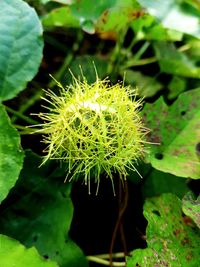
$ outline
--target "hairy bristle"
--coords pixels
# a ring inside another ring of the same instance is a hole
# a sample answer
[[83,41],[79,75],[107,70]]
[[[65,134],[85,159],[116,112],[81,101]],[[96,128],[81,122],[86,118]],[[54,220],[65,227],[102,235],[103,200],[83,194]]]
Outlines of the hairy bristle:
[[93,84],[89,85],[84,77],[83,82],[73,77],[73,84],[65,88],[59,83],[60,90],[60,94],[57,95],[50,91],[46,92],[46,100],[50,106],[47,113],[40,113],[39,115],[44,121],[44,123],[39,131],[45,135],[43,140],[46,145],[44,162],[48,159],[55,159],[65,161],[68,165],[69,180],[82,178],[90,188],[90,179],[94,179],[99,187],[100,175],[104,172],[113,181],[113,174],[117,172],[122,179],[126,179],[128,169],[136,170],[134,165],[144,152],[145,135],[147,131],[143,126],[139,115],[139,111],[141,104],[141,100],[136,101],[136,91],[129,87],[119,83],[111,86],[109,79],[101,80],[98,78]]

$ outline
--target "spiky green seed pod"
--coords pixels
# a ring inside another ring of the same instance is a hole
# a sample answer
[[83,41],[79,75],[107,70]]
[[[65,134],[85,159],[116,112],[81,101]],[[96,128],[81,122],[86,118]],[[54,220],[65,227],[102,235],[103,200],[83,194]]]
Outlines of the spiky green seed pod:
[[98,185],[97,190],[100,182],[100,174],[104,172],[113,181],[113,174],[117,172],[121,179],[126,179],[128,168],[137,171],[134,165],[138,159],[143,156],[146,130],[143,126],[139,114],[139,109],[141,105],[141,101],[135,101],[136,91],[119,83],[110,87],[110,80],[101,80],[97,77],[96,81],[91,85],[88,84],[85,78],[81,81],[73,77],[73,84],[64,88],[59,82],[60,92],[59,96],[49,91],[46,94],[48,99],[44,98],[51,106],[48,113],[40,113],[39,116],[45,121],[40,131],[45,135],[43,140],[47,147],[44,162],[48,159],[55,159],[67,162],[71,180],[76,177],[84,177],[85,184],[89,184],[89,193],[90,191],[90,179],[94,178]]

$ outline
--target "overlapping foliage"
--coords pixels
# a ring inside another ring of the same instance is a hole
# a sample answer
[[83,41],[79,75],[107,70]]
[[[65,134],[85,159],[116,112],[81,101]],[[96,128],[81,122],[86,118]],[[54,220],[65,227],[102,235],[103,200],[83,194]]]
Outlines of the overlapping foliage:
[[[43,93],[41,88],[55,89],[55,84],[48,76],[48,72],[65,84],[71,83],[69,74],[66,79],[67,68],[71,69],[76,77],[80,74],[80,64],[89,82],[94,82],[95,76],[91,62],[95,63],[100,78],[110,77],[113,83],[122,80],[133,87],[137,86],[139,95],[144,98],[144,107],[142,111],[142,118],[146,127],[151,129],[147,140],[155,144],[148,145],[149,152],[145,158],[144,183],[142,188],[144,204],[144,215],[148,222],[146,231],[148,248],[136,250],[128,260],[128,266],[167,266],[174,266],[174,260],[180,266],[198,266],[199,254],[199,199],[190,192],[183,196],[189,190],[188,185],[193,178],[195,184],[200,177],[200,67],[200,30],[199,26],[200,14],[200,6],[198,2],[189,0],[175,1],[117,0],[101,1],[83,0],[79,1],[51,0],[1,0],[0,41],[0,199],[1,203],[0,216],[0,257],[4,267],[9,267],[13,264],[18,267],[28,266],[88,266],[88,263],[80,248],[73,242],[69,235],[73,214],[73,207],[70,196],[72,185],[64,183],[66,167],[53,162],[48,162],[41,168],[37,169],[41,162],[41,158],[30,151],[22,151],[30,147],[33,140],[25,126],[37,123],[29,114],[39,109],[38,101]],[[129,173],[129,180],[135,182],[134,173]],[[50,52],[43,51],[44,41]],[[189,218],[190,224],[186,225],[185,215]],[[182,217],[180,197],[182,199],[182,211],[186,214]],[[36,136],[38,146],[40,135]],[[40,153],[42,149],[38,147],[36,151]],[[173,194],[161,194],[173,191]]]

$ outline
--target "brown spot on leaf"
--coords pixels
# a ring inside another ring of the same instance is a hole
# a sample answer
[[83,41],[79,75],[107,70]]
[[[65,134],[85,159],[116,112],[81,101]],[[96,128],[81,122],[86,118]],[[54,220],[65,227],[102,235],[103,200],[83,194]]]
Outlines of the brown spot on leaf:
[[193,220],[188,216],[184,216],[183,219],[184,224],[188,226],[194,226]]
[[140,10],[132,12],[128,15],[132,18],[130,19],[136,19],[141,17],[145,15],[147,13],[143,10]]
[[186,236],[185,238],[181,240],[181,244],[184,245],[188,245],[190,243],[188,238]]
[[189,261],[191,260],[193,256],[191,252],[190,251],[186,257],[186,260]]
[[182,234],[183,230],[184,229],[177,229],[173,231],[173,233],[177,238],[180,234],[181,232]]

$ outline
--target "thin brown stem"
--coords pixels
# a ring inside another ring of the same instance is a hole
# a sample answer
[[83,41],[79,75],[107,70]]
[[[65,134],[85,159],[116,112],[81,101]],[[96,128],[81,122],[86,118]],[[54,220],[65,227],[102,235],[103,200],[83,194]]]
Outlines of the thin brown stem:
[[123,228],[121,221],[124,213],[126,209],[128,202],[128,187],[127,180],[125,180],[124,185],[125,185],[124,190],[125,194],[123,199],[122,196],[122,191],[123,193],[122,183],[120,179],[119,180],[119,211],[117,220],[112,236],[110,248],[110,267],[113,267],[112,257],[114,245],[116,238],[118,229],[120,229],[121,237],[124,249],[124,255],[128,254],[127,253],[125,238]]

